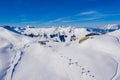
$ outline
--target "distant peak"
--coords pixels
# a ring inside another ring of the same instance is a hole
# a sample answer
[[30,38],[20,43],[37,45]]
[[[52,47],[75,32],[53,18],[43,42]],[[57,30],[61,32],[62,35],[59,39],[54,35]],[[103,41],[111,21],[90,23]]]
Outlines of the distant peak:
[[105,25],[103,28],[103,29],[107,29],[108,31],[108,29],[115,30],[120,29],[120,25],[116,24],[107,24],[109,25]]

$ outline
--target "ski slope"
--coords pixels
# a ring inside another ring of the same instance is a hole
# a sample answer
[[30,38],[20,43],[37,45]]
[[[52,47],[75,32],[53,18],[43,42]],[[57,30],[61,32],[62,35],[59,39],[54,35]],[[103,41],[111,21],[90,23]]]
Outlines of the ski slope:
[[[0,80],[120,80],[120,38],[119,33],[120,35],[120,30],[116,30],[112,32],[108,32],[107,34],[95,35],[81,43],[79,43],[79,40],[83,38],[85,35],[90,33],[84,28],[74,28],[70,27],[64,28],[58,27],[60,28],[29,28],[19,34],[6,29],[4,27],[0,27]],[[59,36],[52,38],[49,36],[52,34],[65,35],[68,37],[65,37],[65,42],[61,42],[59,38]],[[40,35],[37,37],[32,37],[26,36],[23,34],[31,34]],[[71,41],[71,38],[72,34],[76,36],[75,40]],[[42,44],[37,41],[44,41],[47,40],[46,44]],[[44,36],[44,34],[47,34],[47,37]],[[58,42],[54,41],[57,38]]]

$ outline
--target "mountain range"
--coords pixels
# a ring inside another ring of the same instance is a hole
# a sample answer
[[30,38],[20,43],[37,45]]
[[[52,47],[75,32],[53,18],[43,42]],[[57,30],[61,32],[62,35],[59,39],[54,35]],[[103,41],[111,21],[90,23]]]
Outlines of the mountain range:
[[61,27],[41,28],[37,28],[29,26],[28,26],[24,28],[20,27],[2,26],[0,28],[0,80],[120,80],[120,26],[116,24],[109,24],[105,26],[100,28],[82,28],[70,27],[72,26],[67,27],[59,26]]

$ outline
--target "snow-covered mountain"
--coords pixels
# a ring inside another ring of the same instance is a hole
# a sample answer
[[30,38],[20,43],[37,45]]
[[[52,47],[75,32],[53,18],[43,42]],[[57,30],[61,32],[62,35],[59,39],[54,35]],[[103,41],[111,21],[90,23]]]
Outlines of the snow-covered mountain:
[[110,30],[115,30],[120,29],[120,25],[116,24],[107,24],[109,25],[105,25],[103,28],[103,29]]
[[4,27],[0,27],[0,80],[120,80],[120,30],[118,29],[111,32],[102,32],[102,30],[94,29],[78,28],[72,27],[44,28],[32,28],[34,27],[21,28],[5,26]]

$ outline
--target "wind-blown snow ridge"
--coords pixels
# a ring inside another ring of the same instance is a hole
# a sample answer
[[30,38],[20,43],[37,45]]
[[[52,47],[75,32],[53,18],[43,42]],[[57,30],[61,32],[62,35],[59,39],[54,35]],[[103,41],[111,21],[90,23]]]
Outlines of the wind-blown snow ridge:
[[120,31],[119,29],[111,31],[104,29],[91,29],[81,28],[69,27],[47,28],[33,28],[29,27],[22,29],[14,27],[13,28],[9,27],[0,27],[0,80],[119,80],[120,78]]

